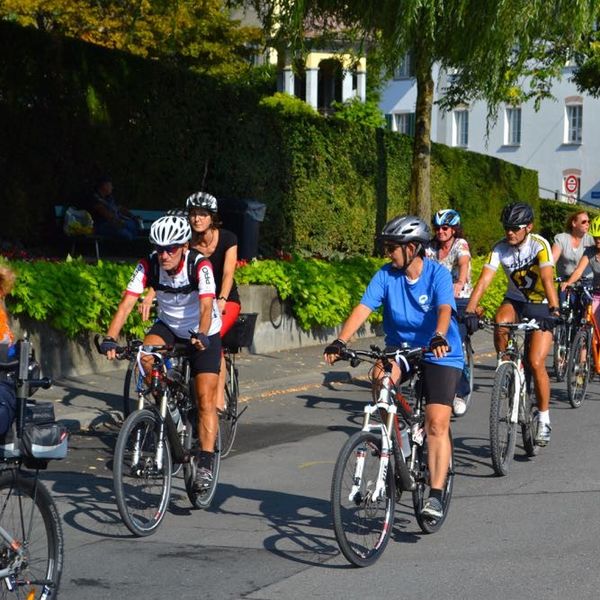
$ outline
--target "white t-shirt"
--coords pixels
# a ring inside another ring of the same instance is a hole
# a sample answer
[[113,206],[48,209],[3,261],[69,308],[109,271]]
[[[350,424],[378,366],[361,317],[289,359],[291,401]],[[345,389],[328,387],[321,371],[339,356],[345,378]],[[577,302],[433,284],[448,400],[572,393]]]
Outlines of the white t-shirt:
[[[200,306],[199,299],[208,296],[213,298],[212,306],[211,325],[207,335],[212,335],[221,331],[221,319],[216,300],[215,293],[216,288],[211,264],[209,260],[203,257],[197,260],[195,267],[198,281],[198,288],[190,291],[190,282],[187,263],[190,255],[189,251],[185,251],[180,264],[173,276],[159,266],[159,283],[174,291],[164,291],[157,289],[156,294],[158,310],[157,317],[178,337],[186,339],[190,337],[189,331],[198,331],[200,315]],[[124,293],[139,296],[149,284],[148,280],[151,268],[149,259],[142,259],[136,267]],[[179,288],[183,292],[176,292]]]

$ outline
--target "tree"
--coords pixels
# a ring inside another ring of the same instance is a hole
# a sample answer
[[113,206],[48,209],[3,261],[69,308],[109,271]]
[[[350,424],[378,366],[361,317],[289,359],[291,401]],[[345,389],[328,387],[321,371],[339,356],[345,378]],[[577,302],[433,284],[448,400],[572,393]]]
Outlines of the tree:
[[250,57],[262,43],[262,33],[259,27],[242,27],[239,22],[232,19],[222,0],[140,0],[125,2],[118,0],[0,0],[0,17],[48,32],[55,32],[109,48],[121,50],[153,59],[167,60],[200,72],[229,76],[248,70]]
[[409,50],[414,54],[417,89],[414,147],[411,169],[410,210],[429,221],[431,213],[430,183],[431,121],[434,88],[433,67],[437,63],[444,69],[453,69],[452,81],[442,100],[443,107],[448,109],[462,102],[485,100],[489,105],[488,124],[495,119],[500,101],[520,102],[532,98],[538,101],[549,94],[549,81],[560,73],[573,48],[583,35],[591,30],[598,11],[598,0],[441,0],[288,0],[247,0],[258,12],[266,26],[279,37],[285,37],[292,46],[300,45],[306,28],[343,31],[362,45],[376,44],[383,52],[389,70],[396,66]]

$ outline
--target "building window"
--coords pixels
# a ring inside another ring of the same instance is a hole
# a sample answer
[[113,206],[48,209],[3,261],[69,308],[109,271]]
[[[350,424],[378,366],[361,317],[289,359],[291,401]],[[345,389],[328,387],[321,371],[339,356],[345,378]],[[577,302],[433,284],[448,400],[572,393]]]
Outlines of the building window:
[[565,143],[570,144],[582,144],[582,128],[583,108],[583,104],[571,104],[566,106],[565,140]]
[[463,147],[468,147],[469,114],[468,109],[464,108],[455,110],[453,114],[454,118],[454,134],[453,136],[454,146]]
[[395,125],[395,129],[397,132],[412,136],[416,135],[415,134],[415,113],[398,113],[394,115]]
[[408,52],[404,57],[403,61],[400,64],[394,71],[394,79],[398,80],[402,79],[413,78],[415,75],[414,59],[414,55],[412,52]]
[[521,145],[521,116],[522,112],[520,107],[511,107],[506,109],[506,128],[505,145]]

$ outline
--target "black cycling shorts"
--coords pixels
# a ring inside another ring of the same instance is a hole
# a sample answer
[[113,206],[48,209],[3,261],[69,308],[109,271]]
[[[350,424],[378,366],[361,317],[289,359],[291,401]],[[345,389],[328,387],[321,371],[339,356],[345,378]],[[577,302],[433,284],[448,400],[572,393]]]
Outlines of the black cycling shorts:
[[154,323],[148,333],[159,336],[168,346],[177,343],[189,344],[190,349],[189,358],[192,378],[201,373],[213,373],[218,374],[220,370],[221,360],[221,342],[220,333],[209,336],[210,343],[209,347],[204,350],[198,350],[193,347],[189,339],[177,337],[163,322],[159,320]]
[[425,398],[426,404],[440,404],[452,407],[457,388],[462,372],[459,368],[427,362],[422,362],[422,392]]
[[549,305],[546,303],[535,303],[516,300],[505,297],[502,302],[502,305],[510,304],[514,308],[520,322],[522,319],[535,319],[539,321],[541,319],[550,316],[549,309]]

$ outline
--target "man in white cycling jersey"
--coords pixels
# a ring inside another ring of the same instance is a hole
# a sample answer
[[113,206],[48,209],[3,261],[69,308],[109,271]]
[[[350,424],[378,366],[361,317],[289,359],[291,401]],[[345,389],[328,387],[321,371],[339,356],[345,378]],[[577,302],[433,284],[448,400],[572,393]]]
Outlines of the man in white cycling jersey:
[[215,297],[215,283],[210,262],[196,251],[189,251],[188,244],[192,234],[187,218],[171,215],[162,217],[151,225],[150,241],[155,247],[149,257],[140,261],[134,271],[100,348],[110,361],[115,358],[116,339],[139,297],[146,288],[151,286],[156,290],[157,304],[157,319],[144,338],[144,345],[160,345],[181,342],[190,344],[190,364],[198,402],[198,427],[201,449],[195,457],[196,471],[193,491],[200,492],[211,485],[214,453],[218,424],[216,408],[217,388],[221,354],[221,342],[220,335],[221,321]]
[[[534,319],[540,324],[540,329],[531,333],[528,361],[532,374],[539,413],[536,435],[536,444],[544,446],[550,441],[551,429],[549,412],[550,382],[545,366],[545,360],[552,344],[552,329],[560,315],[557,292],[554,282],[554,264],[550,244],[542,236],[532,233],[534,215],[531,207],[524,203],[512,203],[503,208],[501,219],[506,235],[504,239],[496,243],[489,254],[465,311],[464,322],[470,332],[478,328],[478,317],[474,311],[500,265],[504,268],[508,281],[508,287],[504,298],[495,316],[496,323],[515,323],[525,318]],[[508,337],[506,329],[497,328],[495,334],[495,345],[498,352],[506,350]]]

